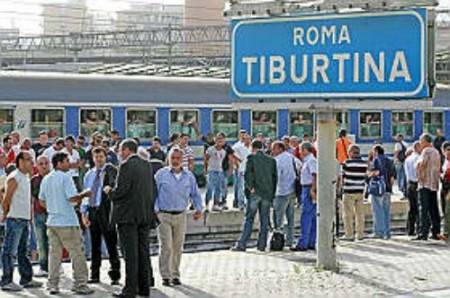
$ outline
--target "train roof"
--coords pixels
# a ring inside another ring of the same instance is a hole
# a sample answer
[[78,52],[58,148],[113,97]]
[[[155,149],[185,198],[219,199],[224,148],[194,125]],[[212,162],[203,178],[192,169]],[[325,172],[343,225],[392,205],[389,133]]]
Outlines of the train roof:
[[229,97],[229,79],[167,77],[145,76],[137,76],[82,74],[74,74],[4,71],[0,75],[0,102],[36,102],[76,104],[81,103],[114,104],[124,103],[153,104],[160,103],[168,105],[173,104],[231,104]]

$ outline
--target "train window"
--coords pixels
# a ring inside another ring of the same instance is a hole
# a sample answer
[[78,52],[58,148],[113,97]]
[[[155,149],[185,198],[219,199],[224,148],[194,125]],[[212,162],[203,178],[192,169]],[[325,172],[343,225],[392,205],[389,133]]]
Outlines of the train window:
[[398,134],[402,134],[405,138],[412,138],[414,134],[414,116],[413,112],[392,112],[392,136],[394,137],[398,135]]
[[423,132],[429,133],[433,135],[436,135],[436,131],[439,129],[443,129],[443,114],[440,112],[424,112],[424,117]]
[[0,109],[0,134],[4,134],[9,133],[12,131],[13,131],[14,121],[13,117],[14,113],[15,112],[11,109]]
[[262,133],[266,137],[274,139],[276,138],[277,128],[277,118],[276,111],[254,111],[252,115],[252,132],[255,137],[258,133]]
[[225,134],[227,140],[236,140],[238,136],[238,129],[239,131],[238,122],[238,111],[213,111],[213,119],[212,126],[214,135],[220,132]]
[[64,109],[33,109],[31,112],[31,125],[30,123],[31,137],[36,139],[39,135],[39,132],[44,130],[48,132],[49,138],[62,137],[64,134]]
[[145,139],[149,140],[156,135],[156,111],[134,110],[127,110],[127,132],[126,130],[127,137],[134,138]]
[[314,128],[314,118],[313,113],[309,112],[290,112],[289,116],[290,118],[290,125],[289,129],[290,131],[290,135],[294,135],[303,138],[304,135],[313,136]]
[[341,130],[344,129],[348,132],[349,126],[349,117],[347,112],[338,112],[336,113],[335,114],[336,125],[337,135],[338,135]]
[[191,139],[195,139],[199,133],[199,122],[198,111],[186,110],[173,110],[170,114],[170,129],[171,133],[184,133],[189,135]]
[[95,132],[98,132],[104,135],[108,135],[110,131],[111,127],[111,111],[108,109],[81,109],[80,134],[89,137]]
[[360,137],[363,138],[380,138],[381,136],[381,112],[361,112],[360,115]]

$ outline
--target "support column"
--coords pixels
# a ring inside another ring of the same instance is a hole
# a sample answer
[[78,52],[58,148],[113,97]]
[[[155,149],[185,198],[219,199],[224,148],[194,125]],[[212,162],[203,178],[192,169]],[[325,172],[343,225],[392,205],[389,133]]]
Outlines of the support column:
[[317,115],[318,131],[318,158],[317,205],[317,267],[326,270],[337,270],[336,252],[335,233],[334,235],[335,225],[336,202],[335,189],[335,184],[337,173],[337,164],[335,154],[335,144],[336,122],[331,109],[330,110],[318,111]]

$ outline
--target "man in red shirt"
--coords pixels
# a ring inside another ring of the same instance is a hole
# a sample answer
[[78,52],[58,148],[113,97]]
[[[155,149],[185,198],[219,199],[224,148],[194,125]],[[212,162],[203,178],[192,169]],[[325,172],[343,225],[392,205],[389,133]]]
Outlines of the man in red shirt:
[[48,244],[47,229],[46,225],[47,217],[47,212],[45,208],[40,204],[38,196],[39,196],[40,186],[43,179],[49,172],[50,168],[49,159],[44,155],[42,155],[37,158],[36,164],[38,173],[32,177],[31,182],[31,191],[33,207],[33,212],[34,216],[33,219],[39,252],[39,262],[40,268],[38,272],[35,276],[40,277],[44,277],[48,276],[48,253],[49,249]]

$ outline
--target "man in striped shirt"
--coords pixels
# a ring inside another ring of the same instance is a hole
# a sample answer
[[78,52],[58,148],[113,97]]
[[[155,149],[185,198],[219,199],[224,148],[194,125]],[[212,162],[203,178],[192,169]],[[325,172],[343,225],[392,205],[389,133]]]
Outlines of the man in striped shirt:
[[189,135],[184,133],[180,136],[179,146],[183,151],[184,152],[182,160],[182,166],[184,170],[188,170],[192,172],[194,171],[194,153],[190,146],[188,145],[189,141]]
[[353,241],[354,239],[353,220],[356,219],[356,240],[362,240],[364,236],[364,222],[363,199],[363,195],[365,188],[365,183],[367,175],[368,164],[360,157],[360,148],[356,145],[351,145],[348,152],[349,158],[344,163],[342,169],[343,201],[343,215],[345,234],[344,240],[348,240]]

